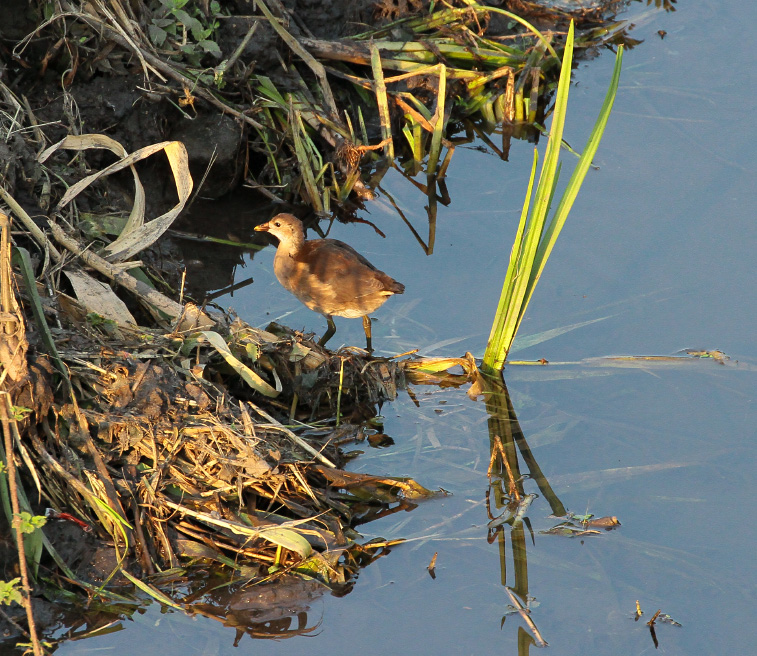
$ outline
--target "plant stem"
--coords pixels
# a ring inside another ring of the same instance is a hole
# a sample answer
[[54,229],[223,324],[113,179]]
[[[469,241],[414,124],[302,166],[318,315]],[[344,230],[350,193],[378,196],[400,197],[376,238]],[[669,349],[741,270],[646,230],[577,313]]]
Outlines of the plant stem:
[[43,651],[37,635],[31,601],[31,589],[29,581],[21,521],[16,475],[16,468],[13,454],[12,423],[17,432],[16,422],[12,417],[12,406],[10,395],[3,390],[0,394],[0,420],[3,430],[5,444],[6,462],[13,517],[12,523],[16,538],[19,566],[23,590],[22,596],[27,618],[29,633],[35,656],[43,656]]

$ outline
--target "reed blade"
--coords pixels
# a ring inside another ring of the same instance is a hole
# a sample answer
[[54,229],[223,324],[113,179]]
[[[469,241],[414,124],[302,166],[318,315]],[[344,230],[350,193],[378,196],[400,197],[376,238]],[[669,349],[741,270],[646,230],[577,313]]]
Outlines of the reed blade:
[[622,63],[623,47],[619,48],[611,81],[603,104],[589,138],[551,220],[547,220],[555,196],[561,168],[559,161],[567,109],[574,40],[574,26],[571,22],[566,43],[546,150],[532,206],[531,199],[538,157],[536,152],[523,208],[497,310],[483,360],[483,369],[488,372],[501,371],[539,279],[591,164],[608,121],[617,91]]

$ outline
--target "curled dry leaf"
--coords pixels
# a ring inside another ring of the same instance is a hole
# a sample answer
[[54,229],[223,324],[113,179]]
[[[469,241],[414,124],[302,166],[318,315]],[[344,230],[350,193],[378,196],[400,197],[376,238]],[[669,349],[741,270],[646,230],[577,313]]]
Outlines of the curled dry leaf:
[[[110,261],[123,261],[154,243],[170,226],[184,207],[192,191],[193,184],[188,165],[188,156],[184,144],[177,141],[168,141],[150,145],[128,154],[121,144],[103,134],[90,134],[68,137],[47,149],[38,157],[39,161],[43,162],[52,154],[60,148],[77,150],[98,149],[107,149],[120,156],[120,160],[101,170],[86,177],[70,187],[59,203],[57,209],[59,210],[95,181],[104,176],[110,175],[127,167],[131,168],[135,183],[135,201],[125,228],[116,240],[106,247]],[[172,209],[160,216],[145,223],[145,196],[143,188],[133,164],[162,150],[166,153],[174,177],[179,201]]]

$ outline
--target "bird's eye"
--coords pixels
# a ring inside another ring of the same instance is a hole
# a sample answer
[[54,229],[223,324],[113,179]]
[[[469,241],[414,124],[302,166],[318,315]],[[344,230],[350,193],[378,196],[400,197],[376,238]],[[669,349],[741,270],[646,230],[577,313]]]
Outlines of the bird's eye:
[[280,227],[281,225],[281,223],[277,221],[273,223],[275,227]]

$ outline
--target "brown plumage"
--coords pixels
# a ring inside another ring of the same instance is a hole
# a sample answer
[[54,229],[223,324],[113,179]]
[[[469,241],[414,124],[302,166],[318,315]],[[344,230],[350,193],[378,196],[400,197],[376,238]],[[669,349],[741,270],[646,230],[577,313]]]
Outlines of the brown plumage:
[[329,327],[319,342],[323,346],[336,331],[332,315],[350,318],[362,317],[369,351],[371,351],[371,326],[368,314],[379,308],[391,295],[404,293],[404,286],[373,266],[369,261],[344,242],[332,239],[305,240],[302,222],[291,214],[281,213],[265,224],[254,227],[256,231],[265,231],[279,238],[279,243],[274,260],[274,271],[279,282],[309,308],[325,316]]

